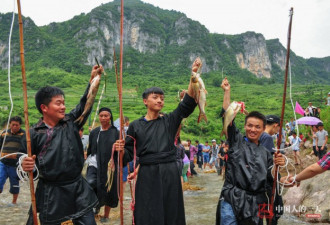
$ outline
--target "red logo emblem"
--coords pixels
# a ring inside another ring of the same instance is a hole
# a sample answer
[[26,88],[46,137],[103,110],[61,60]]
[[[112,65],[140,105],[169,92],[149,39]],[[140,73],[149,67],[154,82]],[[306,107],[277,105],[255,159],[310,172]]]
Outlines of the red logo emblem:
[[272,206],[269,204],[265,204],[266,203],[262,204],[259,204],[258,207],[258,217],[260,218],[264,218],[269,219],[273,218],[274,215]]

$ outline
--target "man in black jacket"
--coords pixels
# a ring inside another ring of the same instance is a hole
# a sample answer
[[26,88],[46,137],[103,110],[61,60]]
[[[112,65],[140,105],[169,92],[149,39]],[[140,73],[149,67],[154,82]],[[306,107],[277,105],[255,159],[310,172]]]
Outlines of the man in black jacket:
[[[56,87],[52,87],[46,86],[38,91],[35,98],[37,108],[43,116],[35,126],[30,130],[31,136],[31,145],[33,157],[29,157],[25,158],[22,164],[23,170],[29,172],[33,170],[35,163],[39,170],[39,181],[36,190],[36,203],[40,221],[42,225],[47,224],[60,224],[65,221],[72,220],[74,224],[85,225],[96,225],[94,215],[92,210],[98,203],[96,195],[85,179],[81,175],[84,162],[84,157],[83,146],[79,135],[79,131],[86,121],[91,110],[92,104],[82,122],[75,122],[82,114],[85,108],[86,103],[93,104],[93,102],[87,101],[87,95],[90,88],[90,84],[88,86],[78,105],[69,114],[65,114],[65,109],[64,94],[62,90]],[[92,81],[94,77],[103,72],[103,67],[94,66],[91,75],[90,83]],[[29,224],[32,217],[30,212]]]
[[[176,160],[176,149],[174,144],[175,136],[183,118],[188,117],[194,110],[196,103],[193,97],[195,93],[190,82],[187,93],[174,111],[163,116],[158,115],[164,105],[164,91],[156,86],[145,90],[142,96],[143,102],[147,108],[147,114],[139,119],[132,122],[129,126],[125,143],[124,164],[133,159],[134,147],[135,139],[136,141],[136,153],[139,158],[140,167],[135,192],[135,204],[134,219],[136,225],[186,225],[185,218],[182,187],[177,165]],[[124,142],[121,140],[117,142],[116,151],[124,151]],[[201,65],[201,60],[196,60],[193,65],[193,69],[196,64]]]
[[[225,182],[221,191],[220,206],[220,225],[235,224],[243,224],[245,225],[262,223],[262,215],[270,204],[271,195],[267,197],[267,184],[273,183],[272,174],[273,159],[270,153],[263,146],[259,144],[259,137],[265,131],[266,120],[265,116],[255,111],[250,113],[246,116],[244,128],[246,133],[245,138],[236,127],[234,121],[228,127],[228,141],[229,143],[228,158],[226,166]],[[230,85],[226,77],[221,86],[224,91],[223,110],[227,110],[230,104]],[[275,157],[275,164],[284,165],[285,161],[280,154]]]

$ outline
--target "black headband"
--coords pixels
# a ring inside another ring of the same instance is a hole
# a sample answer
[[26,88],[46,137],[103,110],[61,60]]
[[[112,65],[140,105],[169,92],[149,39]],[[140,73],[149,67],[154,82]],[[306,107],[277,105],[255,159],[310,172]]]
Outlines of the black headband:
[[106,107],[101,107],[103,108],[99,109],[99,115],[102,111],[106,111],[110,113],[111,114],[112,114],[110,109]]
[[112,113],[110,109],[111,108],[103,107],[100,109],[99,110],[99,115],[102,111],[106,111],[110,113],[111,117],[111,125],[114,126]]

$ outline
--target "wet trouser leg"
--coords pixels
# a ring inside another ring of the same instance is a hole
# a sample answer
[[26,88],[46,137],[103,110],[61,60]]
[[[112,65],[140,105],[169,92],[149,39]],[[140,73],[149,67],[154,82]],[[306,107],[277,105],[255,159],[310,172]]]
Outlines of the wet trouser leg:
[[221,210],[220,216],[221,220],[220,221],[220,225],[237,225],[236,217],[235,216],[231,205],[227,202],[223,200],[222,199],[221,206],[220,210]]

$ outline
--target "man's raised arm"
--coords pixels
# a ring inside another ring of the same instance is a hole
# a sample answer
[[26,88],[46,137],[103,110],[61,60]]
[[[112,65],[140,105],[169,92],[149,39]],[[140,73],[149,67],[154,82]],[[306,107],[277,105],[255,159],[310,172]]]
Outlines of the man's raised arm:
[[223,107],[224,111],[225,109],[226,111],[230,104],[230,85],[226,77],[225,77],[222,82],[221,87],[224,91]]

